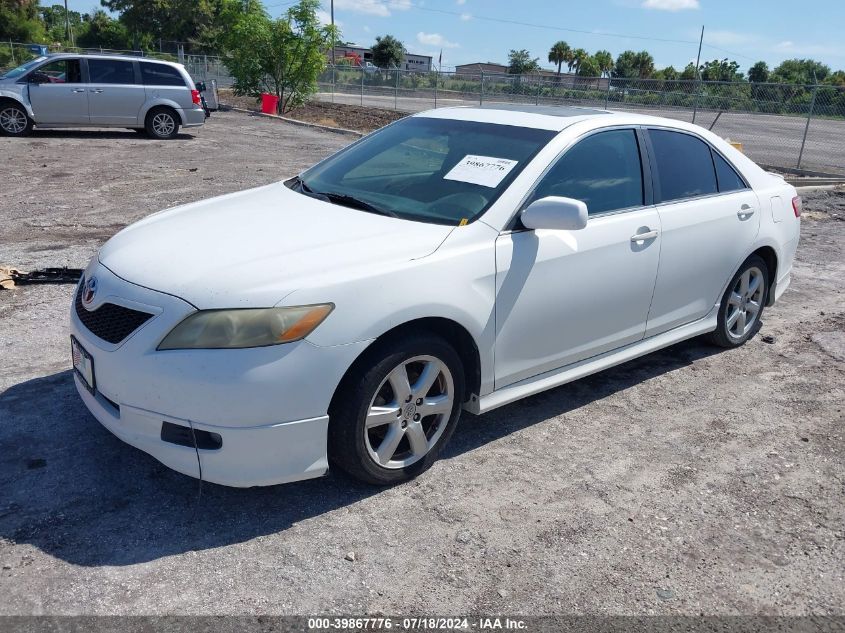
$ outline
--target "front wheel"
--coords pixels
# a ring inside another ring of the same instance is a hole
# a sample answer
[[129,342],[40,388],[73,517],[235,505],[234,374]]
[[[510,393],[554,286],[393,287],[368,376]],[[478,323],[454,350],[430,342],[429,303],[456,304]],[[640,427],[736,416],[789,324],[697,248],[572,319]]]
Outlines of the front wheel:
[[170,108],[164,107],[153,108],[147,115],[145,122],[145,127],[147,134],[154,138],[167,140],[175,138],[178,132],[180,122],[178,116],[175,111]]
[[763,259],[756,255],[748,258],[742,265],[731,281],[722,299],[718,315],[718,325],[716,330],[710,334],[710,340],[716,345],[727,348],[739,347],[754,336],[758,330],[769,290],[767,265]]
[[31,133],[33,123],[26,111],[19,104],[7,102],[5,103],[0,103],[0,133],[7,136],[25,136]]
[[331,462],[360,480],[377,485],[391,485],[417,476],[432,465],[453,433],[460,415],[464,391],[464,376],[461,361],[454,349],[444,340],[434,335],[418,335],[384,344],[374,349],[358,369],[345,380],[334,400],[330,414],[328,451]]

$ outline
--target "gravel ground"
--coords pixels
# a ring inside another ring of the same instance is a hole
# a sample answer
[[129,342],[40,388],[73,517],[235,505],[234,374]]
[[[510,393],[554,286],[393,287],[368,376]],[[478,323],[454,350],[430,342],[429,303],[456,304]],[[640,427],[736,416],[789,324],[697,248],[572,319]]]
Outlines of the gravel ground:
[[[334,472],[319,480],[261,489],[237,490],[196,483],[113,437],[88,414],[72,388],[66,320],[72,286],[21,287],[0,293],[0,614],[152,614],[355,613],[666,614],[843,614],[845,583],[843,390],[845,369],[845,252],[845,193],[808,192],[807,213],[791,290],[766,315],[761,333],[743,348],[725,353],[694,340],[481,416],[465,415],[443,459],[417,480],[388,490],[368,488]],[[0,216],[0,262],[23,269],[51,265],[82,266],[98,245],[122,226],[162,207],[274,181],[349,142],[350,138],[235,113],[223,113],[173,142],[149,141],[129,132],[41,132],[27,140],[0,139],[4,184]]]

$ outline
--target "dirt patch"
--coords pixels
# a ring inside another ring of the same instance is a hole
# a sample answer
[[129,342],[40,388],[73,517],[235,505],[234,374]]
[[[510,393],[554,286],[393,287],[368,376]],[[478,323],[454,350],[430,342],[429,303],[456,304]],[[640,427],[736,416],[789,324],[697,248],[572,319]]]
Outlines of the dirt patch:
[[[313,101],[284,115],[290,118],[316,124],[353,130],[367,133],[380,128],[396,120],[408,116],[408,112],[404,112],[387,109]],[[256,111],[260,111],[260,102],[252,97],[234,95],[231,90],[220,90],[220,104]]]

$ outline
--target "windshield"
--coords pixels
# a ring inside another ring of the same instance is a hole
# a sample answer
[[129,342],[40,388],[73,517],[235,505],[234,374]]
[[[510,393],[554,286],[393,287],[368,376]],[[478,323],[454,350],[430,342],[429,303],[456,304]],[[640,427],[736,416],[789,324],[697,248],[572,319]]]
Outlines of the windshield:
[[23,75],[48,58],[43,56],[26,63],[8,72],[0,77],[4,79],[13,79]]
[[420,117],[410,117],[384,128],[306,171],[298,181],[300,191],[308,195],[323,196],[331,202],[419,221],[456,225],[469,223],[486,211],[540,149],[556,135],[554,131],[478,122]]

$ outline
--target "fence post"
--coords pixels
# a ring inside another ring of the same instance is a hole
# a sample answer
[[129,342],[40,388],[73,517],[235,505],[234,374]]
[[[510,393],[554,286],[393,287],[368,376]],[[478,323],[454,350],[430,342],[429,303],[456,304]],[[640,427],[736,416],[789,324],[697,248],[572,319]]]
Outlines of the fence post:
[[484,88],[484,72],[482,68],[481,72],[480,87],[480,99],[479,104],[483,106]]
[[16,66],[17,64],[15,58],[14,51],[14,47],[11,37],[9,41],[12,63]]
[[535,101],[535,105],[539,105],[540,96],[541,90],[541,86],[542,76],[538,74],[537,85],[537,89]]
[[612,78],[610,74],[608,74],[607,83],[607,87],[605,97],[605,101],[604,110],[608,109],[609,97],[611,86]]
[[336,79],[336,66],[332,64],[332,91],[331,89],[332,103],[336,102],[335,101]]
[[395,69],[394,90],[394,109],[398,111],[398,97],[399,81],[400,73],[399,68]]
[[696,85],[694,101],[694,109],[693,113],[692,122],[694,125],[696,118],[698,105],[699,101],[699,97],[701,90],[702,83],[700,77],[696,81]]
[[362,65],[361,69],[361,73],[360,96],[360,101],[362,107],[364,104],[364,87],[365,73],[365,69]]
[[797,163],[796,169],[800,169],[809,126],[813,114],[818,88],[818,83],[816,81],[806,121]]
[[434,97],[434,107],[436,110],[437,106],[438,91],[439,75],[439,68],[436,72],[435,76]]

